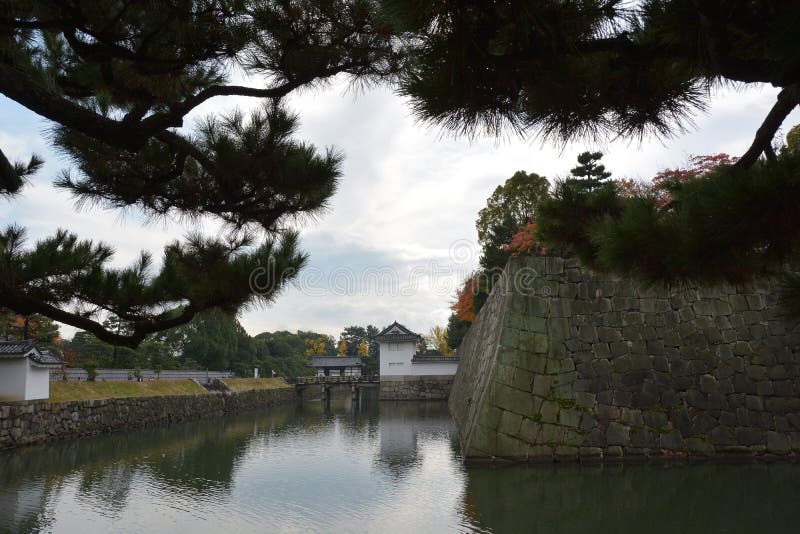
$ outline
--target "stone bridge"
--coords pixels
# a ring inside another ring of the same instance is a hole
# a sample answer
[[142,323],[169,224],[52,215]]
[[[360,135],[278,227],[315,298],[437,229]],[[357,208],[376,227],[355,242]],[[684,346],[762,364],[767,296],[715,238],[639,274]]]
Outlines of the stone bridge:
[[322,397],[325,402],[330,402],[331,398],[331,392],[334,387],[349,387],[352,393],[352,397],[354,401],[360,401],[360,392],[366,388],[378,388],[380,383],[378,377],[368,376],[314,376],[312,377],[297,377],[292,381],[296,390],[298,397],[302,398],[305,391],[309,389],[316,389],[322,393]]

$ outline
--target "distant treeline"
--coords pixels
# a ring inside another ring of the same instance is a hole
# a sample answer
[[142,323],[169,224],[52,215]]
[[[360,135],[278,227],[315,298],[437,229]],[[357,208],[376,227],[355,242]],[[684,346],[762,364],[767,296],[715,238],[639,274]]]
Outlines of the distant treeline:
[[330,335],[308,331],[289,331],[265,332],[250,337],[236,318],[216,310],[199,315],[187,325],[152,335],[136,349],[116,347],[100,341],[91,334],[81,331],[77,332],[72,340],[65,340],[58,343],[69,365],[80,367],[119,368],[187,369],[231,370],[242,376],[249,376],[255,367],[260,367],[262,376],[273,370],[280,376],[301,376],[313,373],[313,369],[306,366],[312,355],[335,355],[344,340],[347,354],[356,355],[362,342],[367,344],[369,355],[362,355],[369,373],[377,369],[377,345],[368,338],[378,332],[374,326],[345,328],[337,341]]

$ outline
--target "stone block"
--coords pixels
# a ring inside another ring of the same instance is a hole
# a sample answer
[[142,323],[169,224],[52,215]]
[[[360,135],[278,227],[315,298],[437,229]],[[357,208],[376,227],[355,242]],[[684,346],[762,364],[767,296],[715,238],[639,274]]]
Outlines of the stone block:
[[766,434],[766,450],[771,453],[776,454],[787,454],[791,449],[789,438],[786,434],[772,431],[768,431]]
[[735,434],[736,442],[740,445],[748,446],[757,445],[763,445],[765,442],[765,435],[764,431],[754,428],[750,428],[740,427],[735,430]]
[[515,368],[514,371],[512,386],[518,389],[529,392],[532,390],[532,384],[534,380],[535,374],[525,369],[519,368]]
[[619,445],[626,446],[630,444],[630,428],[617,422],[612,421],[608,426],[606,434],[606,441],[608,445]]
[[773,394],[778,396],[787,397],[791,397],[795,395],[795,390],[793,382],[789,380],[782,380],[778,381],[772,381]]
[[541,410],[540,408],[541,421],[547,423],[558,423],[558,414],[560,410],[559,404],[552,401],[546,400],[542,402]]
[[553,424],[541,424],[541,442],[545,444],[559,444],[563,441],[565,432],[564,428]]
[[519,433],[519,437],[530,444],[536,444],[539,442],[541,430],[541,425],[531,419],[525,418],[522,422]]
[[603,455],[603,449],[599,447],[580,447],[579,452],[581,459],[585,459],[589,460],[596,459],[602,459]]
[[576,392],[575,397],[576,403],[580,406],[590,410],[595,407],[596,399],[596,394],[588,392]]
[[716,378],[709,374],[705,374],[700,377],[700,388],[701,392],[706,393],[715,393],[719,391],[719,384]]
[[641,410],[638,410],[629,408],[621,407],[620,421],[626,425],[640,427],[644,426],[644,421]]
[[496,441],[496,456],[521,459],[529,457],[529,445],[523,441],[507,435],[505,434],[497,434]]
[[691,307],[693,311],[696,316],[711,316],[715,313],[714,304],[712,301],[702,300],[694,303]]
[[628,391],[615,390],[613,398],[613,405],[621,407],[630,407],[632,404],[632,393]]
[[[524,315],[523,328],[529,332],[542,333],[547,333],[548,326],[548,322],[546,318],[534,315]],[[561,337],[564,338],[568,337],[569,332],[567,329]],[[565,319],[561,319],[557,321],[568,321]]]
[[522,421],[522,416],[518,414],[508,411],[503,411],[500,419],[500,423],[497,430],[502,433],[514,436],[519,434]]
[[689,451],[695,454],[707,455],[711,455],[715,452],[715,448],[708,440],[694,437],[691,437],[686,439],[686,446]]
[[644,425],[653,428],[662,429],[667,427],[668,423],[668,419],[666,413],[659,411],[643,411],[642,414]]
[[767,367],[760,365],[749,365],[746,369],[746,376],[752,380],[758,381],[767,379]]
[[538,333],[533,333],[533,345],[532,349],[534,353],[542,354],[548,352],[549,343],[549,339],[547,335]]
[[580,426],[581,417],[582,413],[580,410],[568,408],[562,408],[558,414],[558,424],[566,427],[577,428]]
[[564,259],[559,257],[551,256],[546,256],[546,271],[548,275],[556,274],[560,274],[564,273]]
[[768,381],[762,381],[756,383],[756,393],[760,396],[764,397],[765,396],[769,396],[774,394],[773,386],[772,382]]
[[594,354],[597,358],[611,358],[611,352],[610,347],[608,343],[600,342],[602,343],[596,343],[592,345],[592,349]]
[[599,359],[594,361],[592,365],[595,376],[602,377],[611,375],[612,369],[611,364],[609,360],[605,359]]
[[743,295],[731,295],[729,299],[731,306],[733,312],[741,312],[745,311],[749,309],[746,297]]

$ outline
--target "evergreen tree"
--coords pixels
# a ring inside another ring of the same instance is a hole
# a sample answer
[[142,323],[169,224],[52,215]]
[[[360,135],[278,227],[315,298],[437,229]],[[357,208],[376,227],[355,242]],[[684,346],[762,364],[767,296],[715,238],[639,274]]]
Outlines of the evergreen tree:
[[578,165],[571,170],[570,174],[575,178],[571,183],[580,189],[586,191],[592,191],[603,185],[607,179],[611,177],[611,173],[605,170],[605,166],[599,163],[603,155],[601,152],[591,152],[585,151],[577,156]]
[[796,42],[800,2],[761,0],[644,0],[640,2],[593,0],[580,2],[511,0],[502,2],[428,2],[396,0],[392,3],[404,30],[416,40],[400,85],[420,119],[470,134],[482,128],[496,134],[508,127],[524,134],[529,132],[562,140],[603,137],[638,138],[649,135],[665,138],[691,125],[691,119],[706,108],[715,84],[769,84],[779,89],[777,99],[753,137],[750,147],[731,165],[721,165],[706,175],[674,184],[667,206],[648,195],[620,195],[616,188],[591,186],[587,192],[562,182],[537,215],[537,234],[549,248],[575,251],[592,268],[660,282],[699,281],[704,283],[739,282],[782,270],[786,261],[796,255],[800,226],[800,161],[795,150],[775,151],[774,138],[783,121],[800,102],[800,56]]
[[471,322],[460,319],[456,314],[451,314],[448,320],[447,329],[447,344],[453,349],[457,349],[460,345],[470,326]]
[[[232,313],[248,304],[269,303],[306,262],[294,233],[282,231],[294,221],[320,212],[334,191],[340,172],[341,155],[334,151],[321,152],[294,137],[298,119],[280,104],[282,96],[340,73],[367,83],[397,72],[400,58],[389,26],[375,14],[375,3],[361,0],[264,2],[252,0],[217,0],[161,2],[125,2],[117,0],[31,1],[4,1],[0,23],[0,93],[50,121],[50,138],[73,164],[55,181],[57,186],[73,194],[80,204],[93,204],[114,209],[134,208],[148,217],[214,217],[230,229],[224,239],[195,236],[166,246],[159,270],[148,252],[127,269],[111,268],[112,246],[81,239],[62,228],[51,237],[28,245],[23,227],[13,224],[0,233],[0,304],[24,315],[40,314],[90,332],[109,343],[134,347],[152,333],[187,323],[200,312],[217,309]],[[262,100],[264,106],[249,114],[235,112],[208,116],[193,126],[184,124],[186,115],[217,96],[243,96]],[[26,161],[10,162],[0,148],[0,195],[11,199],[43,164],[35,154]],[[104,312],[119,318],[130,327],[123,334],[108,329],[101,323]],[[262,83],[254,87],[231,83],[233,65]],[[217,366],[224,365],[226,356],[201,350]]]

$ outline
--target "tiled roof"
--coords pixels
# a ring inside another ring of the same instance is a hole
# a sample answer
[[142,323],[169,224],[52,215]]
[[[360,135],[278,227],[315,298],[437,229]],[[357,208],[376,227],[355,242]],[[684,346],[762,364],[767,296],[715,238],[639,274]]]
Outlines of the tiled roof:
[[0,355],[9,356],[23,356],[34,348],[34,343],[30,340],[21,341],[15,340],[8,341],[0,341]]
[[361,357],[349,357],[325,356],[323,357],[312,357],[312,361],[306,365],[310,367],[343,367],[362,366]]
[[13,340],[11,341],[0,341],[0,358],[21,358],[27,356],[36,364],[43,366],[58,365],[62,363],[61,359],[48,350],[38,350],[32,340],[25,340],[23,341]]
[[63,363],[61,359],[49,350],[43,350],[33,354],[30,357],[33,361],[41,365],[60,365]]
[[459,360],[458,356],[444,356],[440,354],[415,354],[412,358],[412,363],[444,362],[447,363],[457,363]]
[[395,321],[395,322],[390,325],[373,337],[379,341],[391,342],[402,341],[418,341],[422,336],[413,332],[404,326]]

